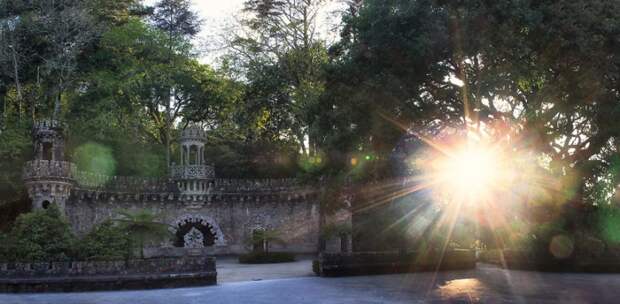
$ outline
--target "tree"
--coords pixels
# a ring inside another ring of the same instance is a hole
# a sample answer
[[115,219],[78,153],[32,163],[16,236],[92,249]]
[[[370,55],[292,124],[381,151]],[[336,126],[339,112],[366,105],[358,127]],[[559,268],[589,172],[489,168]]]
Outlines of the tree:
[[7,202],[19,199],[24,194],[21,176],[21,167],[26,160],[30,159],[32,144],[29,135],[29,131],[30,125],[26,122],[20,123],[10,120],[12,127],[4,130],[0,130],[0,193],[4,194],[0,200],[0,202]]
[[140,257],[144,259],[144,251],[145,243],[151,241],[158,241],[171,236],[168,225],[157,221],[157,215],[146,209],[142,209],[134,212],[126,211],[119,211],[120,218],[116,220],[123,229],[127,231],[130,237],[140,250]]
[[[91,56],[86,65],[91,68],[83,74],[82,90],[70,107],[71,126],[79,126],[81,131],[73,136],[77,142],[94,140],[112,147],[119,162],[120,174],[160,175],[166,174],[168,167],[160,155],[165,155],[170,138],[175,136],[178,131],[176,124],[180,122],[179,129],[189,122],[203,123],[212,128],[221,127],[230,120],[228,114],[241,89],[239,84],[231,81],[218,72],[185,54],[174,52],[174,68],[169,67],[168,59],[169,53],[167,36],[159,30],[133,17],[126,23],[111,29],[102,36],[98,50]],[[165,109],[162,96],[172,95],[170,107]],[[187,46],[185,41],[180,41],[175,49]],[[174,90],[168,91],[172,85]]]
[[163,79],[160,79],[162,87],[158,93],[158,97],[151,108],[156,110],[159,115],[159,105],[165,109],[163,113],[163,125],[166,150],[166,163],[170,166],[170,150],[171,136],[170,131],[174,126],[176,115],[186,103],[186,99],[176,99],[180,96],[189,94],[180,90],[172,75],[176,67],[177,58],[184,59],[183,55],[187,55],[190,49],[190,44],[187,39],[196,35],[199,30],[200,22],[196,14],[190,10],[190,2],[187,0],[162,0],[155,5],[155,10],[151,18],[156,27],[166,35],[166,39],[163,44],[167,49],[167,62],[168,66],[164,70]]
[[[417,133],[430,137],[451,129],[474,133],[485,133],[512,152],[532,154],[542,180],[555,180],[557,184],[542,182],[535,185],[549,192],[552,203],[563,207],[557,214],[558,230],[570,232],[591,230],[585,220],[595,207],[594,197],[605,197],[604,204],[610,204],[617,180],[618,169],[614,167],[614,157],[618,152],[620,129],[616,123],[620,110],[618,90],[620,65],[618,43],[620,26],[617,1],[542,1],[528,2],[500,1],[369,1],[345,17],[345,30],[339,44],[334,47],[327,75],[326,88],[319,105],[323,113],[317,125],[325,140],[319,143],[322,148],[348,157],[336,159],[345,173],[356,173],[347,163],[356,153],[367,153],[385,160],[396,154],[395,148],[405,138]],[[367,180],[379,180],[395,175],[388,162],[376,161],[380,166],[368,167],[363,172]],[[529,207],[522,215],[537,226],[545,223],[536,222],[535,210]]]
[[[394,121],[410,130],[451,127],[477,130],[502,124],[510,127],[509,132],[513,138],[534,140],[514,144],[522,148],[531,148],[551,159],[550,170],[557,174],[570,171],[587,179],[591,158],[599,153],[619,132],[611,123],[618,110],[615,89],[618,63],[613,40],[617,38],[618,19],[615,8],[617,4],[604,1],[545,1],[534,3],[516,3],[504,1],[490,3],[474,0],[448,3],[428,1],[366,1],[356,14],[347,18],[350,35],[342,42],[347,51],[335,59],[325,98],[325,108],[337,106],[339,111],[325,124],[324,132],[347,134],[351,125],[356,125],[350,143],[366,143],[383,155],[402,137],[405,131],[394,125]],[[591,16],[605,16],[605,22]],[[370,118],[358,112],[372,113]]]
[[[320,39],[317,23],[319,13],[323,10],[327,1],[317,0],[261,1],[245,1],[243,10],[247,15],[241,22],[241,29],[229,43],[232,58],[236,68],[248,82],[248,89],[245,99],[247,108],[252,109],[243,115],[250,124],[249,132],[256,128],[254,122],[261,122],[268,127],[275,126],[266,131],[277,130],[275,138],[288,138],[290,142],[295,142],[304,155],[314,156],[316,150],[314,134],[309,131],[317,113],[313,112],[316,103],[323,90],[323,65],[328,58],[324,41]],[[271,132],[265,132],[266,136],[271,136]]]

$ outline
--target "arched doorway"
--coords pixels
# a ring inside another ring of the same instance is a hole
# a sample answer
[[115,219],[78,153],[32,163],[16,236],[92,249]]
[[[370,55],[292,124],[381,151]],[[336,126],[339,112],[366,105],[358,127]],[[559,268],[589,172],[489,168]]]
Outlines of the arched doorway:
[[196,248],[201,248],[215,245],[215,238],[216,238],[213,227],[209,223],[197,222],[193,222],[184,222],[178,226],[175,234],[174,245],[175,247]]
[[172,227],[172,231],[174,235],[173,245],[176,247],[193,248],[201,248],[213,246],[224,246],[225,244],[224,237],[217,223],[211,218],[207,216],[197,215],[185,215],[176,220]]

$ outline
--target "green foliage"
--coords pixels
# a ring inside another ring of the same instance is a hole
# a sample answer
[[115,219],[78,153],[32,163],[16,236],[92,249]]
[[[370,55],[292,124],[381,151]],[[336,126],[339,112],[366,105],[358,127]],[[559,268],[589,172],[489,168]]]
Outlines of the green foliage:
[[94,226],[92,230],[82,238],[76,247],[78,259],[83,260],[123,260],[132,257],[131,240],[127,231],[112,221],[106,221],[98,225]]
[[283,239],[279,230],[271,229],[257,229],[252,232],[250,237],[246,239],[246,244],[253,249],[254,252],[258,252],[262,253],[269,254],[270,247],[272,243],[276,243],[283,244],[285,243]]
[[29,212],[31,208],[31,204],[29,200],[24,194],[22,197],[13,201],[5,203],[0,204],[0,232],[8,232],[13,225],[17,217],[21,214]]
[[4,252],[9,254],[5,259],[11,260],[32,262],[53,261],[60,261],[69,259],[73,254],[73,250],[76,240],[66,219],[61,214],[58,208],[52,204],[48,209],[35,211],[27,214],[20,215],[15,223],[13,228],[6,239]]
[[133,212],[129,211],[119,211],[120,218],[116,220],[119,224],[121,228],[127,232],[132,241],[133,246],[140,250],[140,258],[144,258],[144,248],[147,242],[158,241],[164,240],[172,236],[171,232],[168,230],[169,226],[168,225],[157,221],[158,216],[150,210],[142,209]]
[[[328,69],[327,91],[323,96],[324,109],[336,107],[321,126],[328,145],[342,149],[346,154],[364,148],[385,158],[407,130],[432,132],[444,127],[465,128],[465,115],[475,124],[479,122],[493,125],[497,120],[524,127],[510,131],[536,140],[519,141],[514,144],[549,156],[552,160],[551,171],[559,175],[574,175],[583,182],[593,174],[589,163],[592,156],[601,154],[610,140],[620,134],[614,120],[620,112],[614,87],[618,81],[606,81],[610,75],[618,75],[619,62],[616,58],[619,21],[618,4],[607,1],[446,1],[393,1],[369,0],[346,16],[344,39],[337,47],[339,55]],[[565,137],[572,138],[581,137],[589,140],[567,140],[565,144],[559,144]],[[578,184],[565,186],[580,195]],[[464,83],[462,87],[449,78],[456,77]],[[587,121],[584,125],[571,123],[576,121]]]
[[5,234],[0,232],[0,261],[10,261],[15,259],[14,257],[15,253],[11,251],[14,247],[11,243],[12,241],[9,237],[9,236]]
[[91,231],[83,237],[79,239],[74,236],[68,223],[56,206],[52,204],[49,209],[39,210],[19,216],[12,230],[6,234],[0,234],[0,261],[17,262],[41,262],[75,260],[124,260],[132,257],[137,245],[141,250],[146,242],[157,240],[170,236],[166,225],[155,222],[156,217],[149,212],[144,210],[133,213],[121,212],[124,217],[116,222],[111,220],[95,225]]
[[0,122],[0,204],[11,201],[18,200],[21,196],[23,189],[21,178],[21,168],[24,162],[29,159],[32,153],[32,146],[29,134],[29,129],[30,125],[26,123],[21,123],[12,121],[3,126]]
[[616,206],[603,206],[597,209],[595,216],[595,223],[593,223],[598,236],[608,244],[613,245],[620,244],[620,209]]

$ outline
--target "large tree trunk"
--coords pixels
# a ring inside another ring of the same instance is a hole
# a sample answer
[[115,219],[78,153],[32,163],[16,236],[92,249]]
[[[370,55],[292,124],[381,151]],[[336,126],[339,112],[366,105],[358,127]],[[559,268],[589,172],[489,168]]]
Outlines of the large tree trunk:
[[19,70],[17,58],[15,48],[14,46],[11,47],[12,51],[12,55],[14,70],[14,79],[16,87],[18,100],[18,113],[20,121],[21,121],[22,115],[22,105],[23,97],[21,85],[19,77]]
[[166,90],[168,93],[165,100],[166,100],[165,127],[165,138],[166,152],[165,150],[166,156],[166,170],[168,170],[169,172],[171,158],[170,147],[171,140],[170,139],[171,132],[170,132],[173,123],[171,115],[171,109],[170,105],[171,101],[171,89]]
[[60,77],[59,80],[58,90],[56,95],[55,98],[54,106],[53,119],[55,120],[60,119],[61,105],[61,98],[63,90],[63,85],[62,77]]

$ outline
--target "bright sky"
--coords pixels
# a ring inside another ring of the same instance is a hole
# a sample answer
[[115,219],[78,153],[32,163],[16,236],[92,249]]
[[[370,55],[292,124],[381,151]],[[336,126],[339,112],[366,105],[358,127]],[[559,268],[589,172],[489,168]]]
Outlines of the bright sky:
[[[191,0],[194,9],[203,21],[201,32],[197,38],[196,45],[199,46],[203,53],[201,57],[203,62],[213,64],[215,60],[222,52],[223,40],[222,36],[225,35],[230,28],[235,25],[235,16],[239,15],[245,0]],[[324,15],[319,18],[321,24],[325,27],[322,31],[328,32],[332,25],[337,23],[339,18],[334,16],[333,12],[339,8],[340,1],[334,1],[326,11]],[[144,0],[145,5],[154,5],[159,0]],[[335,35],[328,34],[330,37]]]

